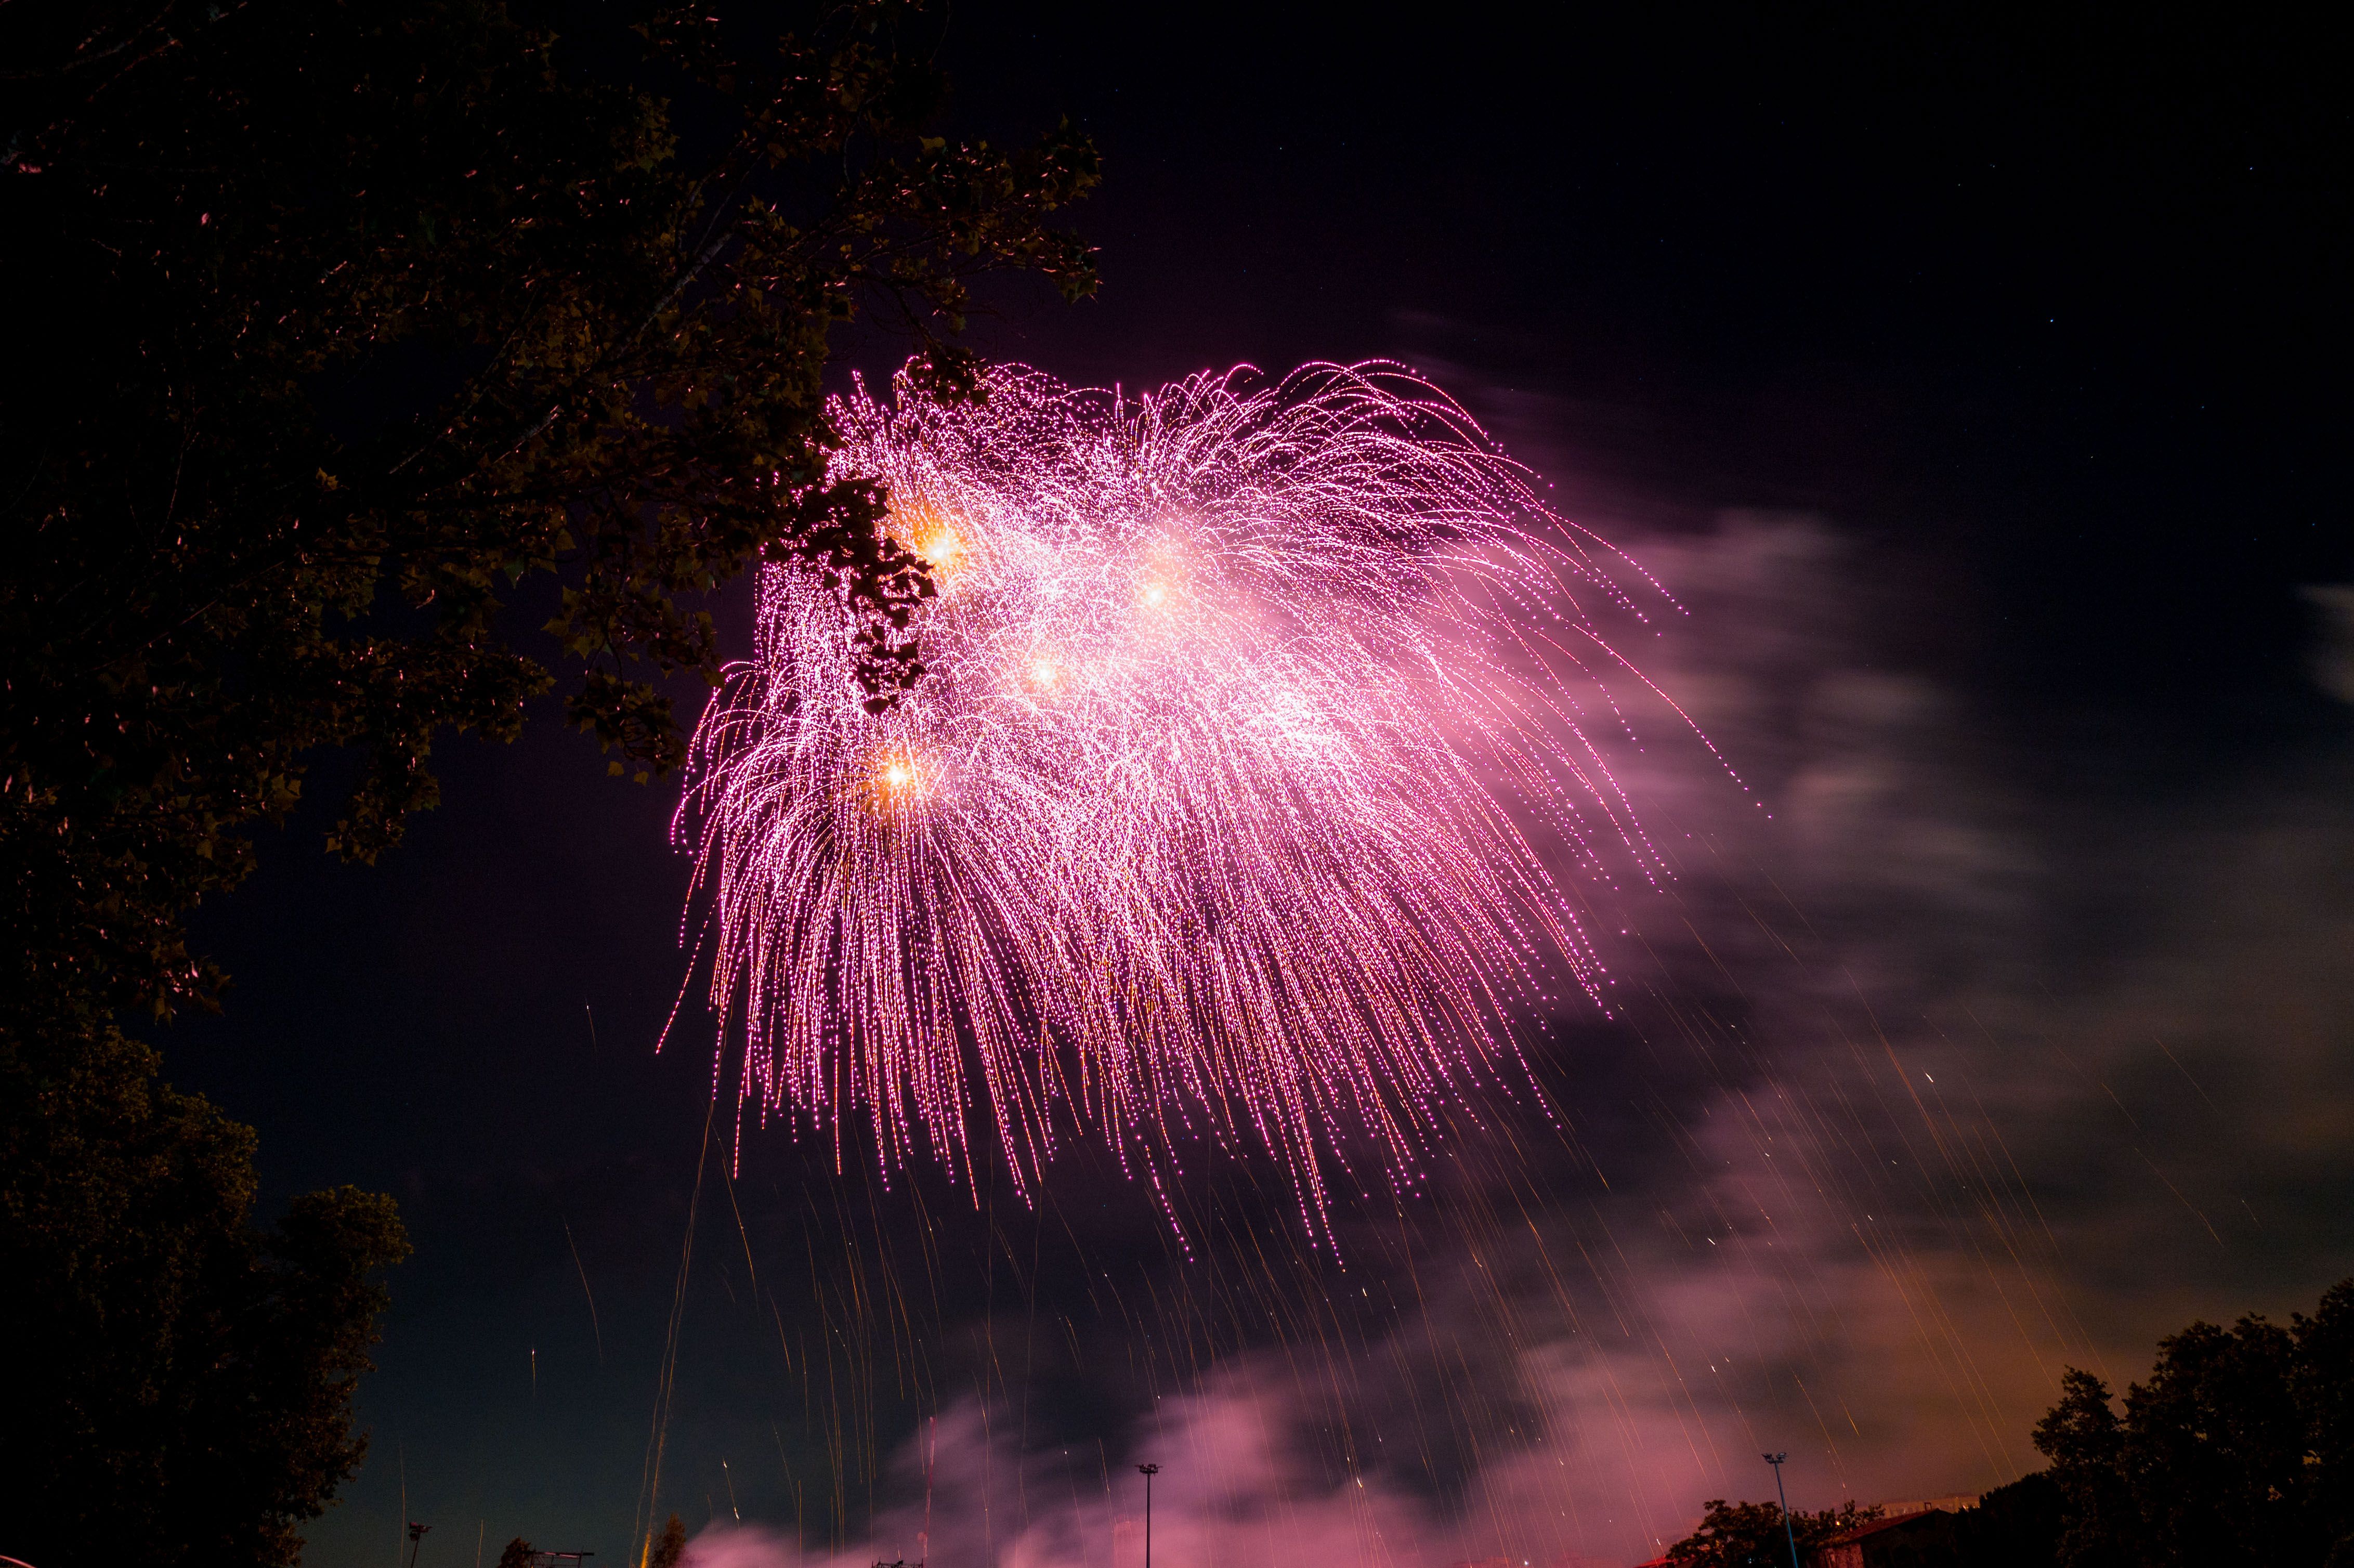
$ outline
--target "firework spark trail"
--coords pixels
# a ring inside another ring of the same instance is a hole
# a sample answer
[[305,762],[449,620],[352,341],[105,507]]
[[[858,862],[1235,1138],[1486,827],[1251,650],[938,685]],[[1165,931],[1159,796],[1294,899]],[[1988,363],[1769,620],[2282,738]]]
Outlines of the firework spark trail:
[[1140,399],[997,368],[981,402],[947,407],[898,379],[887,406],[860,386],[831,409],[844,440],[837,472],[885,485],[893,534],[925,559],[938,588],[917,623],[928,671],[897,709],[870,715],[854,676],[851,612],[815,573],[773,566],[760,580],[757,654],[715,698],[699,728],[677,833],[697,852],[696,895],[708,903],[723,1053],[740,1043],[742,1098],[834,1129],[855,1110],[873,1117],[886,1163],[928,1149],[971,1178],[974,1108],[984,1106],[1017,1183],[1036,1182],[1060,1139],[1092,1128],[1155,1181],[1181,1140],[1263,1146],[1288,1169],[1314,1230],[1344,1143],[1369,1134],[1394,1181],[1409,1186],[1444,1108],[1520,1058],[1513,1029],[1572,981],[1600,1001],[1604,971],[1553,865],[1653,876],[1660,865],[1607,761],[1628,731],[1610,683],[1649,684],[1612,650],[1604,621],[1643,618],[1623,579],[1668,602],[1631,562],[1553,513],[1460,407],[1396,366],[1312,366],[1254,391],[1246,372],[1199,375]]

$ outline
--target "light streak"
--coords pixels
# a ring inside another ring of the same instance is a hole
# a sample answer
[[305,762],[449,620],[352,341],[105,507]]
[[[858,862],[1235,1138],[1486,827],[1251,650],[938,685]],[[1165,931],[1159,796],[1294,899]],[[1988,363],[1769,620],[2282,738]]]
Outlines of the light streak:
[[860,387],[833,403],[840,476],[880,480],[892,500],[889,528],[928,565],[937,591],[915,623],[928,672],[895,710],[869,715],[853,673],[853,617],[833,588],[797,567],[764,569],[755,659],[735,669],[700,723],[676,834],[693,848],[716,956],[709,989],[744,1102],[822,1128],[871,1117],[886,1167],[925,1149],[970,1179],[976,1136],[992,1135],[1025,1190],[1068,1137],[1092,1130],[1153,1179],[1183,1145],[1264,1148],[1288,1170],[1313,1230],[1328,1208],[1328,1179],[1369,1141],[1391,1180],[1410,1188],[1447,1107],[1471,1107],[1475,1087],[1526,1083],[1518,1032],[1577,987],[1600,1002],[1606,978],[1564,877],[1660,874],[1608,755],[1629,732],[1614,690],[1652,689],[1614,650],[1606,622],[1636,625],[1667,597],[1624,556],[1553,512],[1462,408],[1396,366],[1312,366],[1255,390],[1247,373],[1202,374],[1142,397],[1068,387],[1026,369],[991,370],[981,402],[944,407],[897,380],[888,405]]

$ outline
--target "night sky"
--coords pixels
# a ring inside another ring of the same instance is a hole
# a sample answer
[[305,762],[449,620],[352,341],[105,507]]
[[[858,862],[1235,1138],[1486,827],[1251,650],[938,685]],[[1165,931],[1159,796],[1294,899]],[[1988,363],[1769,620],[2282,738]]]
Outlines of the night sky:
[[[1520,1102],[1464,1128],[1420,1206],[1343,1205],[1337,1252],[1312,1251],[1278,1177],[1204,1152],[1176,1194],[1191,1255],[1145,1193],[1082,1150],[1031,1208],[1003,1186],[878,1170],[868,1142],[758,1134],[696,1178],[713,1081],[709,1023],[691,1001],[663,1055],[652,1047],[685,975],[673,788],[608,781],[592,744],[549,720],[515,747],[447,746],[444,803],[373,870],[319,853],[342,763],[197,937],[236,978],[228,1012],[163,1034],[172,1075],[260,1128],[267,1200],[344,1181],[396,1193],[416,1240],[359,1412],[374,1446],[306,1561],[389,1563],[403,1517],[433,1522],[420,1563],[457,1565],[512,1537],[623,1558],[661,1426],[660,1497],[736,1563],[917,1558],[930,1470],[930,1552],[948,1563],[1134,1568],[1135,1461],[1158,1459],[1154,1553],[1172,1566],[1632,1563],[1686,1532],[1705,1498],[1773,1495],[1759,1449],[1787,1449],[1794,1504],[1978,1491],[2035,1467],[2027,1435],[2070,1363],[2126,1382],[2192,1316],[2285,1315],[2354,1268],[2354,540],[2348,520],[2346,39],[2232,12],[2058,26],[1715,16],[1531,20],[1515,9],[1169,8],[1166,22],[962,0],[946,36],[960,131],[1013,138],[1069,114],[1099,140],[1107,183],[1075,219],[1100,248],[1101,297],[1066,308],[1043,287],[1002,290],[977,343],[1076,383],[1148,387],[1203,367],[1393,357],[1438,381],[1553,485],[1561,511],[1632,551],[1689,607],[1641,656],[1756,792],[1745,796],[1695,747],[1647,750],[1627,775],[1679,874],[1664,890],[1604,894],[1616,1017],[1564,1007],[1535,1050],[1559,1122]],[[749,587],[720,607],[748,652]],[[677,1357],[665,1424],[656,1401],[673,1323]]]

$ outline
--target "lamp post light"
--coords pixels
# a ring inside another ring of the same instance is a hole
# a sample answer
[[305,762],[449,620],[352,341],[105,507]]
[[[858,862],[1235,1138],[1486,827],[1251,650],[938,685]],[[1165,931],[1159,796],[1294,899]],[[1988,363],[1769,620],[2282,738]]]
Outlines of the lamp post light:
[[1795,1533],[1792,1526],[1784,1487],[1781,1467],[1787,1458],[1786,1452],[1766,1453],[1760,1456],[1774,1467],[1776,1479],[1777,1493],[1788,1544],[1792,1568],[1800,1568],[1795,1542]]
[[407,1535],[411,1547],[409,1562],[409,1568],[414,1568],[423,1535],[433,1527],[429,1524],[411,1521],[407,1524]]
[[1161,1467],[1156,1463],[1139,1464],[1137,1469],[1145,1478],[1145,1547],[1144,1568],[1151,1568],[1151,1478],[1160,1472]]

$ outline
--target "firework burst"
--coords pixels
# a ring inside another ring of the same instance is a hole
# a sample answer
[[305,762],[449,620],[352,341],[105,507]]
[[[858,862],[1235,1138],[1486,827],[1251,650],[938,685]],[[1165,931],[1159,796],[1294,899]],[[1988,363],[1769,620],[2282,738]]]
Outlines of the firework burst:
[[1153,1178],[1182,1145],[1260,1146],[1288,1169],[1312,1226],[1326,1213],[1328,1176],[1350,1147],[1377,1149],[1394,1180],[1410,1181],[1445,1107],[1482,1083],[1525,1082],[1516,1032],[1577,986],[1599,1001],[1605,977],[1564,877],[1658,867],[1605,753],[1626,736],[1612,683],[1640,681],[1604,632],[1664,596],[1623,557],[1552,512],[1459,406],[1395,366],[1313,366],[1255,390],[1246,373],[1203,374],[1141,397],[1067,387],[1020,368],[991,371],[981,401],[943,406],[900,379],[886,404],[859,387],[834,405],[841,475],[883,482],[894,535],[925,560],[937,588],[917,620],[927,672],[898,707],[870,715],[854,676],[853,615],[834,588],[801,568],[768,567],[759,586],[758,647],[703,718],[678,833],[697,853],[724,1054],[739,1046],[742,1100],[822,1126],[871,1117],[887,1162],[928,1150],[970,1178],[977,1139],[994,1136],[1019,1183],[1036,1182],[1060,1140],[1093,1129]]

